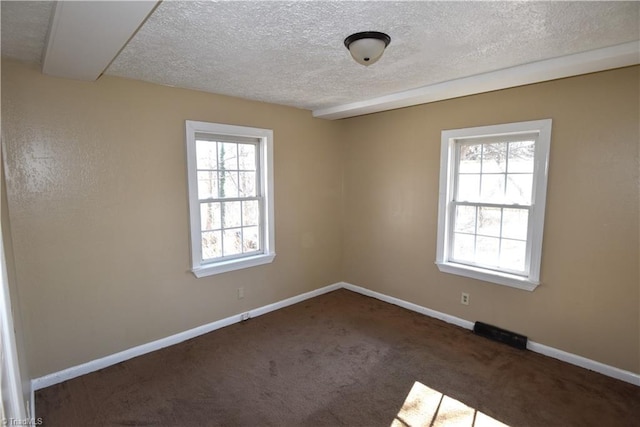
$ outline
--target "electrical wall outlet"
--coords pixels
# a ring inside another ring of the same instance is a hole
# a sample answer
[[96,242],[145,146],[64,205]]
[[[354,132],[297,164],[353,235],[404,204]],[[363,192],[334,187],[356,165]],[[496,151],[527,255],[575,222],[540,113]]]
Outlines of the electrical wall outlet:
[[469,305],[470,301],[470,296],[468,293],[462,292],[461,297],[461,304],[465,305]]
[[238,299],[243,299],[245,294],[244,287],[243,288],[242,286],[237,289],[237,295]]

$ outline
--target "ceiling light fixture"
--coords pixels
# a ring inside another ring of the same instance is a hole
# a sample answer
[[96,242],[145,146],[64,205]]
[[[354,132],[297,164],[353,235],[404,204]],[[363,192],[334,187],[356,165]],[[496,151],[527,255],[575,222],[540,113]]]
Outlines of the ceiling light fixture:
[[363,65],[368,66],[376,62],[382,55],[385,49],[389,44],[391,39],[387,34],[373,31],[368,31],[366,32],[361,32],[350,35],[344,41],[345,46],[350,52],[353,58],[359,63]]

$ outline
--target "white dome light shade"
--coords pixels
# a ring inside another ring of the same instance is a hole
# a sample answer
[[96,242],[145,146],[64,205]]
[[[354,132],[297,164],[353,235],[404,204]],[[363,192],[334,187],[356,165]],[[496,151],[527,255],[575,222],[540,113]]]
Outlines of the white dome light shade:
[[359,63],[363,65],[368,66],[376,62],[382,55],[386,47],[390,42],[390,37],[384,33],[376,32],[360,32],[352,35],[346,38],[344,42],[346,47],[348,48],[353,58]]
[[349,49],[352,56],[357,62],[363,65],[368,66],[376,62],[382,55],[386,46],[382,40],[376,39],[360,39],[351,43]]

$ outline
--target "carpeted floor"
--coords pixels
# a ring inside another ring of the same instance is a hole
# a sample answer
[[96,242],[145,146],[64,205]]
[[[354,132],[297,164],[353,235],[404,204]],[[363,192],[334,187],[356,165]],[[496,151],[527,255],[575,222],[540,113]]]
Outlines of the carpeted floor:
[[46,426],[422,426],[452,425],[481,426],[506,424],[512,426],[637,426],[640,419],[640,388],[605,376],[527,351],[517,350],[475,335],[470,331],[346,290],[339,290],[232,326],[36,392],[36,414]]

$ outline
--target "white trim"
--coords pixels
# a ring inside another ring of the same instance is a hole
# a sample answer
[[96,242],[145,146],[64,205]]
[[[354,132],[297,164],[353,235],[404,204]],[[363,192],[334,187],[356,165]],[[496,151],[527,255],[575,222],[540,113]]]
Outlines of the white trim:
[[13,311],[7,272],[7,268],[1,226],[0,229],[0,336],[0,347],[2,379],[1,383],[3,404],[7,404],[3,408],[5,417],[17,419],[21,420],[26,418],[26,409],[22,385],[22,380],[17,349]]
[[[202,335],[233,324],[241,322],[245,313],[240,313],[235,315],[170,336],[144,344],[110,355],[37,378],[31,380],[31,387],[33,391],[39,390],[116,364],[134,358]],[[341,283],[327,286],[249,311],[248,318],[261,316],[270,312],[341,288]]]
[[[441,149],[436,264],[441,272],[449,273],[524,290],[533,291],[540,283],[540,271],[543,234],[552,119],[530,121],[448,130],[443,130],[441,134]],[[529,213],[528,233],[526,241],[527,247],[524,274],[518,275],[513,272],[488,268],[482,265],[472,266],[456,262],[453,258],[452,250],[455,204],[461,202],[456,200],[455,194],[458,183],[458,144],[466,144],[475,140],[479,143],[485,143],[494,137],[501,140],[511,135],[521,136],[536,134],[532,189],[532,198],[529,204],[522,206],[527,208]]]
[[597,372],[616,379],[630,383],[640,387],[640,375],[608,365],[574,354],[535,342],[529,340],[527,347],[531,351],[569,363],[573,365]]
[[42,73],[55,76],[90,81],[96,80],[109,65],[156,7],[159,1],[108,1],[104,2],[56,1],[53,12],[42,63]]
[[440,312],[412,303],[393,297],[351,284],[342,282],[344,288],[391,304],[396,305],[409,310],[456,325],[466,329],[473,329],[474,323],[463,319]]
[[200,267],[196,267],[191,270],[194,275],[198,278],[200,278],[241,269],[267,264],[272,262],[276,255],[275,252],[267,254],[260,254],[255,256],[235,259],[229,261],[219,262],[208,264],[204,264]]
[[[242,316],[248,314],[242,313],[195,328],[92,361],[31,380],[32,398],[32,417],[35,417],[35,405],[33,395],[35,391],[111,366],[129,359],[149,353],[242,321]],[[473,329],[474,322],[463,319],[358,286],[345,282],[339,282],[327,286],[249,311],[248,318],[257,317],[268,313],[338,289],[342,288],[417,312],[469,330]],[[640,375],[617,368],[541,344],[529,341],[528,346],[529,350],[627,382],[635,385],[640,386]]]
[[[640,386],[640,375],[629,371],[624,370],[571,353],[567,352],[529,340],[527,346],[528,350],[554,358],[570,364],[594,371],[607,376],[638,386]],[[469,330],[473,330],[474,322],[469,321],[450,315],[426,308],[422,306],[364,288],[347,283],[342,282],[342,287],[346,289],[396,305],[428,316],[433,317]]]
[[521,65],[408,90],[366,100],[319,109],[313,111],[313,117],[333,120],[357,116],[460,97],[568,77],[634,65],[640,63],[640,41],[630,42],[608,47]]
[[249,318],[257,317],[268,313],[315,297],[327,293],[343,288],[341,283],[336,283],[311,291],[274,303],[261,307],[249,311]]
[[533,281],[521,276],[495,271],[449,262],[436,262],[438,269],[442,272],[463,276],[486,282],[507,286],[514,288],[530,291],[534,291],[540,283]]
[[[189,204],[190,238],[192,273],[198,278],[261,265],[273,262],[276,255],[275,248],[274,184],[273,151],[273,130],[260,128],[205,122],[185,120],[187,164],[187,173]],[[256,255],[241,255],[232,259],[208,262],[202,262],[200,202],[198,195],[196,140],[196,134],[207,134],[218,136],[248,138],[256,140],[258,155],[258,171],[260,188],[258,196],[263,200],[260,224],[262,252]]]
[[198,327],[132,348],[110,355],[37,378],[32,380],[32,387],[36,390],[38,390],[105,368],[130,359],[139,356],[173,345],[241,321],[239,314]]

